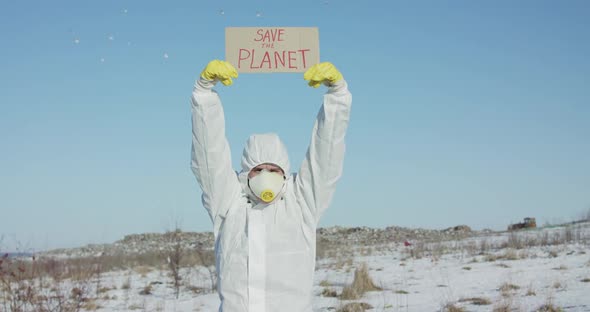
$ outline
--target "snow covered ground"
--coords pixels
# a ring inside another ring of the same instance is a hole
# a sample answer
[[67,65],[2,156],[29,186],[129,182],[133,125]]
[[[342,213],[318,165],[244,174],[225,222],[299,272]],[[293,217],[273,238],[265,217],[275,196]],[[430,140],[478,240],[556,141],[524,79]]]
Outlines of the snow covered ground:
[[[450,311],[537,311],[544,305],[558,307],[565,311],[590,311],[590,223],[581,223],[573,226],[538,229],[514,233],[491,233],[465,239],[440,242],[411,242],[411,247],[398,243],[375,246],[357,246],[348,250],[340,250],[332,257],[318,260],[314,285],[314,311],[356,311],[342,309],[349,302],[364,302],[371,306],[367,311],[445,311],[452,307],[456,309]],[[209,271],[202,267],[181,270],[180,274],[183,278],[178,300],[168,271],[144,267],[131,270],[102,273],[100,279],[84,284],[85,291],[97,298],[91,306],[87,305],[85,310],[108,311],[217,311],[219,300],[217,294],[211,291],[211,281]],[[339,297],[344,287],[352,283],[355,269],[367,265],[370,277],[381,290],[367,292],[358,300],[344,300]],[[81,282],[70,281],[63,287],[71,287]]]

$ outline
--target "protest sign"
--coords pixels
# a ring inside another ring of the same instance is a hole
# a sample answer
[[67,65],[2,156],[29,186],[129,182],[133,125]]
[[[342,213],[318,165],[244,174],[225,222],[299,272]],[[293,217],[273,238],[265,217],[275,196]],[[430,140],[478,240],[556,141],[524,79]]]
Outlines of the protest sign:
[[300,72],[304,72],[308,68],[319,62],[319,36],[317,27],[227,27],[226,32],[226,61],[230,62],[240,73]]

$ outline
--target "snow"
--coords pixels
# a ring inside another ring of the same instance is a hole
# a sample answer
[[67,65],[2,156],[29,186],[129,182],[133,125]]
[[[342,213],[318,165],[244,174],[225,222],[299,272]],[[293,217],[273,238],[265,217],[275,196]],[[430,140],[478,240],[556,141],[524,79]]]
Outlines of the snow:
[[[519,311],[534,311],[542,305],[550,302],[566,311],[590,311],[590,282],[582,280],[590,278],[590,223],[576,225],[575,238],[571,242],[552,245],[527,246],[521,250],[503,247],[511,237],[509,233],[491,233],[461,240],[420,244],[416,242],[408,247],[398,243],[370,247],[360,246],[352,250],[341,250],[337,257],[317,260],[314,284],[314,300],[313,311],[335,311],[349,301],[321,296],[322,291],[327,288],[340,294],[344,286],[352,283],[355,268],[365,263],[374,282],[384,290],[368,292],[360,299],[353,301],[367,303],[374,307],[370,311],[443,311],[443,307],[448,304],[463,307],[468,311],[491,311],[500,304],[508,304]],[[217,311],[219,303],[217,294],[212,292],[208,269],[201,268],[182,269],[183,283],[177,300],[167,271],[163,269],[141,269],[102,273],[99,281],[93,281],[90,286],[91,292],[101,287],[98,303],[100,311]],[[519,232],[518,238],[553,238],[566,232],[564,227],[556,227]],[[490,305],[475,305],[468,301],[460,301],[467,298],[484,298],[490,300]],[[519,288],[508,292],[499,290],[503,284],[515,284]],[[152,286],[151,294],[143,295],[139,293],[148,285]],[[481,252],[482,244],[488,250]],[[186,287],[192,285],[193,292]]]

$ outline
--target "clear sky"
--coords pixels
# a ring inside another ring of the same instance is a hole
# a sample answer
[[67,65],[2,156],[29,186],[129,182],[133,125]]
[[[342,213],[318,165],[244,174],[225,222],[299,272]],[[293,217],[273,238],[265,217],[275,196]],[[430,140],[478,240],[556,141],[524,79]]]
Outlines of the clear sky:
[[[437,228],[466,224],[474,228],[504,229],[507,224],[531,215],[540,223],[572,220],[590,208],[590,1],[339,1],[33,1],[0,1],[0,192],[0,250],[36,250],[115,241],[131,233],[164,232],[178,224],[186,231],[210,231],[211,223],[200,201],[201,193],[189,167],[191,137],[189,100],[194,81],[209,60],[224,57],[224,28],[230,26],[318,26],[322,61],[332,61],[342,72],[354,97],[348,137],[344,173],[332,205],[319,225],[386,227],[390,225]],[[303,159],[324,89],[310,89],[299,74],[241,74],[232,87],[217,86],[224,104],[234,165],[237,170],[243,145],[249,134],[273,131],[280,135],[288,147],[293,167],[297,169]]]

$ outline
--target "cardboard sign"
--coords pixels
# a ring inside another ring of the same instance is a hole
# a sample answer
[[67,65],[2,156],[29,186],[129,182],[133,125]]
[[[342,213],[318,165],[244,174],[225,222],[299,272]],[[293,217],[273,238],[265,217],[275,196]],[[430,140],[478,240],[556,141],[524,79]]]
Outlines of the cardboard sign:
[[226,59],[241,73],[299,72],[303,72],[308,68],[319,63],[319,36],[317,27],[227,27],[226,32]]

